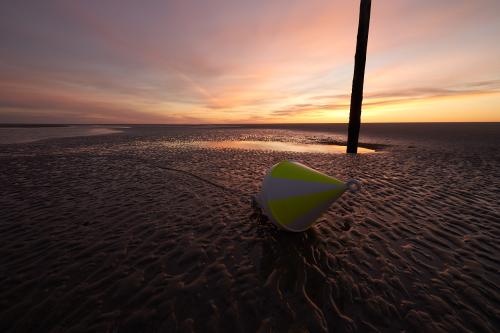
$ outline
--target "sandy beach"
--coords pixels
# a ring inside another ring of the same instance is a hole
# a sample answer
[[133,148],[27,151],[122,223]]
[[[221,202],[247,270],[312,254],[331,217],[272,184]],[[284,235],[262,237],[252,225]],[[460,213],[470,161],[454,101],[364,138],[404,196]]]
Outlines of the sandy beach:
[[[28,143],[0,145],[0,332],[498,332],[500,328],[500,124],[366,124],[361,131],[361,145],[377,152],[353,155],[200,147],[192,142],[224,140],[292,142],[298,144],[345,143],[342,125],[238,126],[132,126],[114,134],[53,139]],[[307,232],[294,234],[278,231],[252,204],[251,196],[258,192],[266,170],[283,159],[295,160],[340,179],[356,178],[364,186],[358,194],[346,194]]]

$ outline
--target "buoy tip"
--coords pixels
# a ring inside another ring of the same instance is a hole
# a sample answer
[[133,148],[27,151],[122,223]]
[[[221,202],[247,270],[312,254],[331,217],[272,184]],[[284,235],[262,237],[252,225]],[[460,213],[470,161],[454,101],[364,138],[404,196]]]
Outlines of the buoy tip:
[[352,193],[355,193],[359,191],[360,191],[361,187],[361,183],[358,181],[354,179],[351,179],[346,182],[347,189]]

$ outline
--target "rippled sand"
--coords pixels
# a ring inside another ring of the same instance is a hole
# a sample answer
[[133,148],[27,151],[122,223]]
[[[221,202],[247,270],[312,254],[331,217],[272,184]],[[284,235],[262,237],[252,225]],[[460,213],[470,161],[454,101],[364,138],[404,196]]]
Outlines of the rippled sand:
[[[493,142],[471,147],[450,139],[439,147],[378,137],[366,138],[367,145],[388,144],[381,152],[357,156],[198,148],[181,142],[221,139],[309,142],[342,141],[340,135],[293,132],[281,129],[195,128],[136,128],[115,135],[63,139],[0,147],[0,332],[217,332],[290,332],[498,332],[500,328],[500,240],[500,151]],[[257,192],[266,169],[285,158],[293,159],[341,179],[356,178],[364,184],[361,193],[343,195],[320,220],[316,226],[305,233],[293,234],[278,231],[252,206],[251,195]]]

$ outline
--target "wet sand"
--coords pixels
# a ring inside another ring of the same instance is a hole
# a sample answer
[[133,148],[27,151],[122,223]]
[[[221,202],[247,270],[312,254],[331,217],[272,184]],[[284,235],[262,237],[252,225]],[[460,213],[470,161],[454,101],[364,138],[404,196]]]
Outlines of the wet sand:
[[89,136],[109,134],[120,132],[121,126],[109,126],[87,125],[38,125],[16,124],[0,124],[0,145],[8,144],[34,142],[42,140],[70,137]]
[[[202,148],[181,142],[224,140],[267,140],[300,143],[345,142],[343,134],[309,129],[225,127],[166,127],[136,126],[113,135],[68,138],[0,146],[0,332],[326,332],[498,332],[500,328],[500,199],[500,126],[497,130],[453,131],[443,139],[442,132],[422,129],[404,137],[404,129],[365,127],[361,139],[367,146],[383,148],[376,153],[358,155],[276,152],[256,150]],[[341,179],[356,178],[364,184],[360,193],[343,195],[313,228],[302,234],[278,232],[252,205],[251,195],[257,192],[266,169],[284,159],[293,159]]]

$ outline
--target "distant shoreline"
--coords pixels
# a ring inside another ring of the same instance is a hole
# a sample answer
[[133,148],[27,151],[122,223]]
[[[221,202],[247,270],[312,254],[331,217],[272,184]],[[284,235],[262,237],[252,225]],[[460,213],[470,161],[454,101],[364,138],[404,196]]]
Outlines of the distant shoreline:
[[[257,127],[270,126],[268,127],[279,126],[305,126],[309,125],[311,126],[348,125],[348,123],[330,123],[326,122],[322,123],[288,123],[285,122],[281,123],[201,123],[191,124],[187,123],[181,124],[160,123],[156,124],[152,123],[83,123],[65,124],[48,124],[26,123],[0,123],[0,128],[32,128],[55,127],[87,126],[168,126],[176,126],[180,127],[185,126],[194,126],[198,127],[213,126],[236,126]],[[370,122],[362,123],[362,126],[379,125],[394,125],[398,124],[403,125],[427,124],[425,125],[439,124],[499,124],[500,121],[484,121],[480,122]]]
[[40,141],[50,139],[76,137],[84,137],[89,136],[113,134],[123,132],[120,128],[109,126],[101,126],[93,125],[89,126],[81,125],[39,125],[17,124],[8,126],[0,125],[0,145],[9,144],[19,144]]
[[0,128],[39,128],[58,127],[70,127],[74,125],[53,124],[0,124]]

